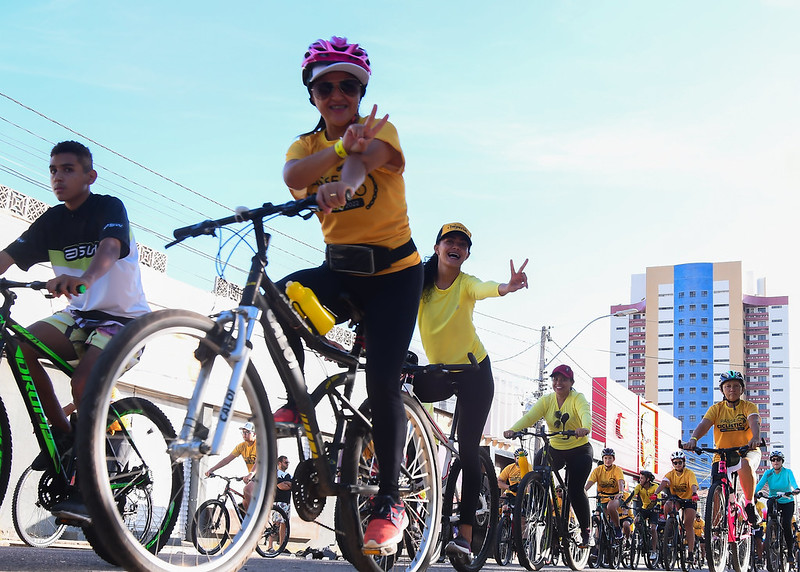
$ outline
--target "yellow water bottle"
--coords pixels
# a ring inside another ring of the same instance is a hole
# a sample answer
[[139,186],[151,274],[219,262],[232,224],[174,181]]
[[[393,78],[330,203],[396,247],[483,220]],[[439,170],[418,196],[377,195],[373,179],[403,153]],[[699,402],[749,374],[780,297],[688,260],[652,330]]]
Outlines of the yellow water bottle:
[[294,309],[310,322],[314,328],[320,335],[324,335],[331,330],[335,323],[335,318],[320,302],[314,293],[310,288],[303,287],[299,282],[288,282],[286,286],[286,294],[292,302]]
[[520,470],[520,475],[525,476],[530,470],[530,466],[527,453],[525,450],[521,449],[517,451],[518,457],[518,462]]

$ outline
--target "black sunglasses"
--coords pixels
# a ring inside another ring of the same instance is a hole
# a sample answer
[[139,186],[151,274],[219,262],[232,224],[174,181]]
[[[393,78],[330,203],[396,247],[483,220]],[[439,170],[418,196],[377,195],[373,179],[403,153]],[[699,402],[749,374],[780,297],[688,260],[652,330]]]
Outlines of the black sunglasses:
[[343,94],[348,97],[354,97],[361,94],[362,89],[362,84],[358,81],[354,79],[346,79],[337,83],[325,81],[316,82],[311,87],[312,93],[317,97],[323,99],[330,97],[335,87]]
[[686,463],[682,460],[673,460],[672,463],[674,465],[683,464]]
[[561,418],[562,420],[562,412],[560,411],[556,411],[555,414],[555,421],[554,426],[558,429],[561,427],[562,423]]

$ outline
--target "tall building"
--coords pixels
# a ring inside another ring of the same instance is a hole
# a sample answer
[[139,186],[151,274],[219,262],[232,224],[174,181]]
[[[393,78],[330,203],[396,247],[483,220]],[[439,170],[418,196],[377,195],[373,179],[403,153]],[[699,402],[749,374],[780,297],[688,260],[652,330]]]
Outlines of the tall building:
[[[730,369],[741,371],[747,381],[747,399],[757,404],[761,417],[761,430],[770,450],[783,449],[790,462],[790,390],[788,308],[788,296],[767,297],[764,278],[749,284],[743,281],[741,262],[695,263],[647,268],[645,274],[632,275],[631,304],[611,306],[611,314],[634,308],[637,312],[625,317],[611,317],[611,375],[615,381],[670,412],[682,422],[681,438],[687,440],[710,405],[723,398],[717,384],[720,374]],[[700,441],[701,445],[711,445],[712,431]]]

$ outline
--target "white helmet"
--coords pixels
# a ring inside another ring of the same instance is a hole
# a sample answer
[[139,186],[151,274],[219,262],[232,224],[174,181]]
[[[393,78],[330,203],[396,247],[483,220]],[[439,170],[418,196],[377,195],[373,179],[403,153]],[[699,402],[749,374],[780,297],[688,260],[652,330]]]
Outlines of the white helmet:
[[673,452],[671,455],[671,460],[675,460],[677,459],[685,461],[686,457],[684,452],[681,450],[680,450]]

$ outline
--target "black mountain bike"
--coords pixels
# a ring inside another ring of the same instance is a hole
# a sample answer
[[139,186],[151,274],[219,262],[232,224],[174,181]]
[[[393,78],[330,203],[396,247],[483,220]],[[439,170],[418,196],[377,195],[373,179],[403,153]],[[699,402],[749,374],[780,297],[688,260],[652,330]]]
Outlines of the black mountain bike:
[[[176,435],[164,413],[148,400],[132,397],[105,403],[103,408],[113,420],[103,426],[104,442],[102,461],[106,468],[104,480],[94,484],[107,496],[115,516],[131,538],[142,550],[155,553],[162,547],[174,528],[178,513],[170,512],[162,519],[154,519],[153,514],[165,511],[160,499],[172,497],[180,501],[183,489],[183,473],[150,465],[137,454],[142,449],[163,447]],[[46,290],[46,282],[17,282],[1,278],[0,295],[4,299],[0,311],[0,353],[5,355],[30,418],[40,450],[48,456],[48,466],[38,478],[38,498],[29,509],[49,511],[54,504],[69,497],[75,490],[76,460],[73,453],[59,449],[45,415],[21,348],[24,343],[34,348],[57,369],[70,376],[75,369],[9,316],[17,296],[13,289]],[[12,449],[10,428],[6,410],[0,399],[0,501],[5,496],[9,477]],[[100,540],[102,527],[93,522],[62,522],[81,527],[86,538],[100,557],[113,564],[119,564],[115,549],[108,547]],[[26,483],[38,477],[27,474]],[[33,485],[22,490],[34,492]],[[91,405],[84,404],[81,414]]]
[[680,506],[680,498],[676,496],[669,496],[666,502],[671,501],[672,510],[668,513],[661,542],[661,561],[665,570],[672,570],[678,565],[684,572],[688,572],[690,565],[688,558],[686,542],[686,532],[684,526],[684,519],[683,510]]
[[[208,477],[224,479],[225,483],[224,488],[217,497],[203,502],[197,509],[192,520],[191,531],[192,543],[201,554],[215,554],[225,547],[231,540],[230,516],[231,512],[236,516],[240,527],[246,513],[245,509],[237,498],[243,499],[244,495],[231,486],[232,481],[242,482],[242,477],[228,477],[211,473]],[[289,516],[280,506],[273,505],[267,527],[255,549],[263,557],[274,558],[284,550],[290,538]],[[282,537],[280,522],[285,523]]]
[[614,528],[601,503],[604,498],[607,502],[609,497],[595,496],[596,506],[592,516],[592,535],[596,540],[596,544],[590,551],[588,563],[591,568],[603,567],[608,568],[618,568],[622,565],[623,543],[622,539],[618,540],[615,535]]
[[[654,569],[657,563],[658,557],[654,559],[650,557],[652,549],[653,535],[649,521],[643,516],[641,508],[634,507],[634,522],[630,546],[630,555],[628,559],[628,563],[632,569],[636,569],[642,559],[648,569]],[[653,514],[658,514],[660,505],[657,503],[650,508]],[[660,551],[658,535],[656,535],[656,550],[658,555]]]
[[[343,554],[359,571],[381,570],[387,563],[386,555],[362,553],[370,496],[377,494],[379,469],[374,451],[369,400],[359,407],[351,401],[357,373],[364,368],[363,343],[358,337],[349,351],[332,344],[294,311],[285,295],[265,273],[270,236],[264,229],[264,219],[274,215],[311,217],[317,208],[314,197],[278,205],[269,204],[217,220],[204,222],[174,231],[177,243],[189,237],[215,234],[222,227],[249,221],[255,242],[250,268],[239,306],[211,318],[185,310],[159,310],[136,320],[112,338],[88,381],[86,393],[92,397],[79,427],[80,469],[85,488],[93,492],[85,498],[94,522],[104,530],[103,544],[117,553],[121,564],[128,570],[178,570],[191,563],[202,571],[235,570],[245,564],[266,528],[275,492],[277,451],[275,422],[264,386],[249,353],[259,321],[274,369],[267,374],[278,375],[296,404],[301,423],[293,428],[304,432],[311,458],[298,464],[293,481],[294,503],[299,517],[312,522],[320,515],[329,496],[336,499],[335,524],[337,541]],[[150,455],[169,466],[182,470],[184,461],[222,454],[225,437],[232,424],[253,421],[256,435],[256,460],[253,496],[240,529],[223,550],[213,554],[188,554],[165,550],[157,556],[141,548],[122,525],[104,483],[109,479],[105,461],[105,416],[114,386],[121,380],[137,384],[136,376],[148,376],[139,383],[152,383],[153,379],[168,379],[172,391],[187,410],[178,437]],[[426,415],[417,402],[407,393],[402,396],[406,415],[405,450],[399,483],[401,500],[415,532],[413,550],[401,564],[407,570],[426,569],[438,536],[441,519],[441,486],[434,442]],[[344,371],[326,378],[309,394],[304,376],[276,315],[301,336],[307,348],[342,367]],[[336,427],[331,435],[321,432],[315,408],[324,399],[331,404]],[[139,364],[126,374],[125,364],[146,347]]]
[[764,541],[764,552],[769,572],[788,572],[791,567],[788,560],[788,550],[793,550],[794,541],[791,546],[787,546],[781,523],[778,498],[789,497],[800,494],[800,489],[789,492],[779,493],[772,495],[768,495],[762,491],[756,495],[760,498],[768,498],[773,500],[768,511]]
[[[551,557],[555,560],[552,551],[556,548],[560,551],[566,564],[573,570],[582,570],[586,565],[589,558],[589,548],[580,548],[581,538],[580,527],[575,519],[570,518],[570,503],[569,494],[565,495],[560,509],[557,502],[556,484],[560,485],[564,491],[568,491],[568,473],[563,480],[560,472],[553,470],[549,447],[550,438],[576,436],[573,430],[551,432],[518,432],[515,438],[521,433],[543,439],[544,445],[543,465],[533,467],[519,483],[516,504],[514,511],[514,535],[518,557],[521,564],[529,570],[540,569]],[[561,420],[562,424],[566,422],[569,414],[564,414]]]

